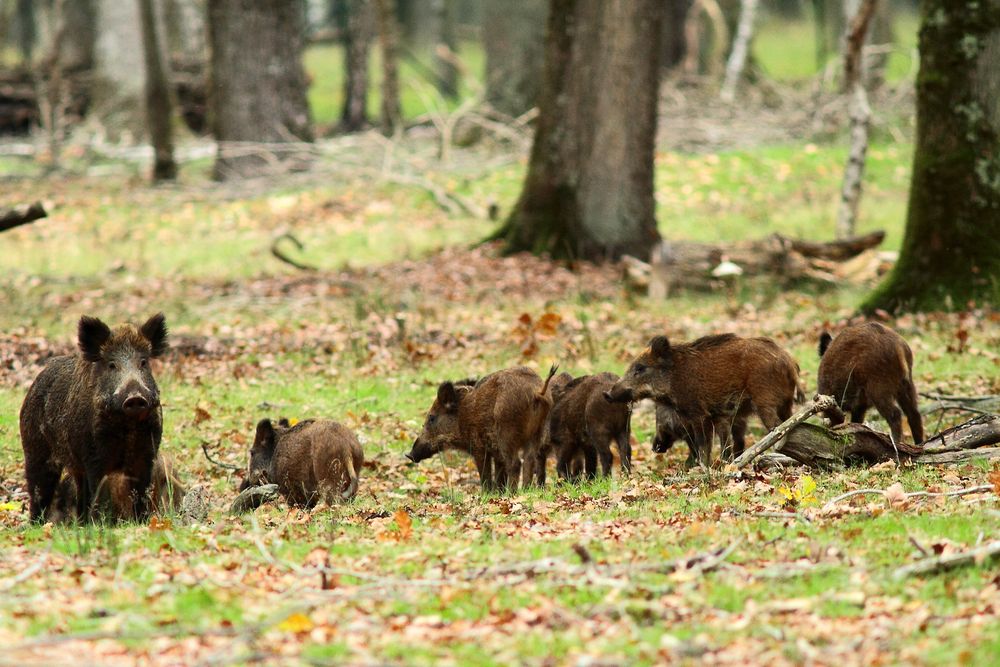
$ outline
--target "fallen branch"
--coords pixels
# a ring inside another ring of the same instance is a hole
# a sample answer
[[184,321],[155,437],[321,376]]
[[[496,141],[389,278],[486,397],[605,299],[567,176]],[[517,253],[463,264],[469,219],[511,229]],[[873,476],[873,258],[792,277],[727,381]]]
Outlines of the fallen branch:
[[226,463],[213,459],[208,450],[207,443],[203,441],[202,444],[202,450],[206,459],[212,464],[218,467],[226,470],[237,471],[243,470],[242,467]]
[[17,206],[7,209],[0,209],[0,232],[6,231],[22,225],[27,224],[36,220],[47,217],[47,212],[41,202],[36,201],[33,204]]
[[[992,485],[982,485],[974,487],[944,492],[915,491],[903,494],[902,498],[907,499],[921,497],[956,497],[980,493],[992,492],[994,488]],[[868,488],[870,489],[857,489],[840,495],[832,499],[825,504],[821,511],[826,511],[832,508],[842,501],[854,497],[861,495],[881,495],[886,498],[886,490]]]
[[836,402],[831,396],[817,395],[813,401],[774,429],[759,441],[745,451],[733,461],[733,466],[737,469],[742,469],[759,456],[775,446],[788,435],[790,431],[813,415],[831,409],[838,409]]
[[278,486],[275,484],[267,484],[259,486],[251,487],[241,492],[233,502],[230,508],[230,514],[236,515],[245,513],[255,509],[264,503],[272,500],[278,497]]
[[297,269],[305,271],[317,271],[316,267],[296,261],[282,251],[279,245],[282,240],[289,240],[300,252],[304,251],[304,245],[293,235],[289,232],[285,232],[275,238],[272,242],[270,250],[272,255],[281,261],[292,266]]
[[893,578],[898,581],[914,575],[929,574],[975,564],[981,564],[988,560],[1000,557],[1000,540],[996,540],[987,544],[959,554],[952,554],[923,559],[911,564],[901,566],[894,571]]

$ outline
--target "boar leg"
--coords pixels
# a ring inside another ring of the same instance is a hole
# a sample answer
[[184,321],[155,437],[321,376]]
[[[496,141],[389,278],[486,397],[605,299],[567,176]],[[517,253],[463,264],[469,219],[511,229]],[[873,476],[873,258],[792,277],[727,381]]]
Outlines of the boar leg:
[[569,445],[563,445],[558,448],[557,471],[560,478],[567,481],[575,481],[579,474],[579,471],[574,470],[572,466],[576,459],[577,451],[575,448]]
[[29,497],[29,516],[31,521],[38,521],[44,518],[52,502],[61,474],[60,470],[53,470],[46,461],[39,464],[26,465],[26,473],[27,489]]
[[851,415],[851,421],[855,423],[863,423],[868,407],[867,403],[861,402],[856,404],[850,409]]
[[620,462],[622,470],[625,474],[631,474],[631,439],[630,428],[627,424],[626,427],[615,436],[615,441],[618,447],[620,458]]
[[901,442],[902,432],[902,412],[897,406],[893,397],[887,395],[881,396],[874,402],[877,410],[889,424],[893,441],[895,443]]
[[916,444],[922,443],[924,439],[922,417],[918,409],[917,398],[917,393],[914,385],[911,380],[906,380],[900,388],[896,399],[906,417],[911,433]]
[[694,464],[707,468],[711,466],[711,455],[714,433],[714,428],[711,418],[706,418],[701,421],[693,423],[690,429],[689,442],[694,458],[689,457],[688,461]]

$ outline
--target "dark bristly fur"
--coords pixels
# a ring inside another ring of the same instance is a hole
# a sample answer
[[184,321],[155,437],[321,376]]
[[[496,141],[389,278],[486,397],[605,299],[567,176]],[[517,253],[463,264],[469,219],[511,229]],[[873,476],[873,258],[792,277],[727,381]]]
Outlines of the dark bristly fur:
[[[34,522],[45,518],[60,480],[67,474],[75,487],[76,516],[82,519],[96,514],[118,519],[143,519],[149,512],[149,499],[147,494],[162,435],[159,391],[150,368],[150,359],[161,355],[167,350],[167,332],[164,315],[160,312],[138,328],[128,323],[113,330],[97,318],[82,317],[78,327],[78,354],[53,358],[31,385],[20,411],[20,431],[24,453],[30,517]],[[102,501],[96,508],[92,502],[96,497]]]
[[[630,424],[631,410],[627,403],[609,403],[603,396],[618,380],[618,376],[612,373],[602,373],[594,375],[582,376],[562,386],[554,395],[556,399],[549,416],[546,449],[555,451],[557,460],[556,469],[561,479],[576,478],[575,462],[582,457],[586,476],[591,479],[596,476],[598,460],[604,477],[610,475],[612,459],[611,442],[617,443],[622,469],[626,473],[631,472]],[[543,474],[538,477],[540,485],[545,482]]]
[[[920,444],[924,438],[922,420],[917,404],[917,392],[912,378],[913,356],[910,347],[899,334],[879,323],[870,322],[847,327],[834,339],[825,331],[820,338],[819,351],[821,358],[818,374],[818,392],[834,397],[843,410],[850,413],[852,422],[862,422],[869,407],[875,407],[889,424],[894,441],[899,443],[902,436],[902,416],[905,415],[915,442]],[[833,424],[840,424],[845,416],[831,411],[826,414]]]
[[357,494],[360,473],[364,460],[362,448],[355,434],[343,425],[329,420],[305,420],[292,425],[284,418],[275,425],[268,419],[262,419],[257,426],[246,477],[240,487],[240,491],[257,485],[273,483],[290,505],[311,508],[321,501],[330,504],[337,500],[349,500]]
[[755,411],[767,429],[772,429],[790,416],[798,388],[798,365],[792,357],[768,338],[742,338],[733,334],[705,336],[689,343],[672,345],[664,335],[653,338],[647,348],[632,363],[624,376],[604,395],[609,401],[626,403],[650,398],[658,404],[657,434],[654,444],[661,452],[676,438],[685,438],[692,450],[687,463],[710,465],[712,437],[717,434],[722,444],[722,455],[727,461],[743,451],[746,427],[749,416]]
[[530,367],[516,367],[491,373],[472,385],[444,382],[439,386],[437,396],[428,413],[422,431],[407,456],[412,462],[418,462],[451,447],[472,454],[484,491],[503,487],[516,489],[522,470],[522,456],[525,460],[524,471],[525,480],[531,480],[545,420],[553,402],[547,387],[557,369],[553,367],[544,382]]

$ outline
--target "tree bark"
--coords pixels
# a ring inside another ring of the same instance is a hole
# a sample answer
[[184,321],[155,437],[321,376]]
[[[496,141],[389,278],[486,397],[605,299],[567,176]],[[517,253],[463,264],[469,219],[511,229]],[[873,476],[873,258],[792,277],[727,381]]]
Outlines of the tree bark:
[[[143,100],[144,90],[144,72],[143,49],[138,4],[125,0],[95,0],[98,28],[94,50],[94,109],[99,112],[101,121],[113,141],[139,138],[145,134],[145,121]],[[66,5],[73,5],[75,0],[70,0]]]
[[399,49],[399,27],[391,0],[375,0],[382,60],[382,95],[380,121],[382,133],[391,137],[402,128],[402,117],[398,73]]
[[302,167],[303,154],[297,142],[311,142],[313,138],[312,124],[306,97],[306,78],[302,63],[303,35],[303,3],[283,0],[209,0],[208,9],[213,87],[211,105],[218,148],[213,177],[220,180],[260,175],[282,169]]
[[557,257],[599,259],[616,258],[626,253],[645,259],[659,238],[654,213],[653,180],[653,157],[656,128],[660,43],[665,6],[660,0],[552,0],[548,23],[544,80],[539,117],[525,183],[519,199],[509,219],[494,236],[505,240],[506,251],[548,252]]
[[720,96],[723,101],[730,102],[734,101],[736,87],[743,74],[748,55],[753,33],[753,27],[757,6],[757,0],[742,0],[738,25],[733,43],[732,49],[728,57],[725,74]]
[[884,309],[892,312],[967,307],[969,303],[1000,305],[1000,93],[1000,0],[984,0],[972,5],[954,0],[926,0],[922,5],[922,23],[919,42],[921,64],[917,82],[917,130],[906,227],[898,264],[887,280],[868,299],[862,310]]
[[549,3],[543,0],[484,0],[482,38],[485,51],[485,73],[486,101],[496,110],[513,117],[520,116],[538,104],[541,86],[545,48],[546,15]]
[[154,152],[153,182],[176,179],[177,169],[173,153],[173,130],[172,125],[173,107],[167,75],[163,60],[163,53],[157,27],[156,15],[152,0],[138,0],[140,12],[146,77],[145,88],[145,98],[148,128]]
[[854,235],[858,216],[869,137],[871,112],[865,87],[863,50],[878,0],[862,0],[852,18],[845,42],[844,69],[844,88],[850,96],[849,106],[851,127],[849,153],[842,183],[841,200],[835,227],[836,238],[843,239]]
[[345,57],[345,72],[344,103],[339,129],[344,132],[356,132],[364,129],[369,123],[367,109],[369,53],[373,34],[373,19],[370,0],[338,0],[338,21],[343,37]]
[[38,36],[34,0],[17,0],[16,11],[17,42],[22,60],[26,63],[31,63]]

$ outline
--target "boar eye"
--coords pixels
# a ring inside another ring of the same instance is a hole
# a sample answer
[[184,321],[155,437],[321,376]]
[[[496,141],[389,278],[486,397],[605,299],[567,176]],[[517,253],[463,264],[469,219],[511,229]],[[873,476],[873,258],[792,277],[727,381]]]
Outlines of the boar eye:
[[640,364],[636,364],[634,368],[634,372],[637,374],[641,374],[645,372],[647,370],[645,365]]
[[140,360],[140,367],[145,368],[148,366],[148,358],[144,357],[143,356]]
[[118,366],[116,362],[109,362],[108,367],[109,369],[113,371],[118,369]]
[[427,423],[431,424],[435,423],[437,417],[433,414],[429,415],[428,414]]

